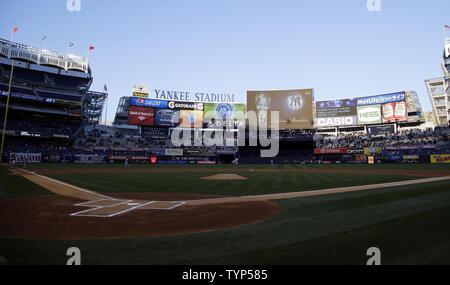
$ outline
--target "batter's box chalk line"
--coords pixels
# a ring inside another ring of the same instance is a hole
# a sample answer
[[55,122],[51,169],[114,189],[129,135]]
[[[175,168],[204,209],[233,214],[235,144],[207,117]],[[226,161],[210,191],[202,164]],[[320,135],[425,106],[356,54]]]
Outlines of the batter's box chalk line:
[[[85,210],[70,214],[70,216],[98,217],[105,218],[109,218],[135,210],[141,208],[148,210],[171,210],[181,206],[187,202],[159,201],[151,201],[143,203],[134,202],[134,200],[117,200],[101,199],[99,200],[91,201],[75,204],[74,206],[90,207],[90,209]],[[117,202],[117,203],[102,205],[100,205],[106,202],[106,201]],[[168,204],[171,205],[167,207],[157,206],[159,204]],[[105,209],[106,214],[100,213]],[[153,203],[156,206],[152,206]],[[119,209],[114,209],[116,207]]]

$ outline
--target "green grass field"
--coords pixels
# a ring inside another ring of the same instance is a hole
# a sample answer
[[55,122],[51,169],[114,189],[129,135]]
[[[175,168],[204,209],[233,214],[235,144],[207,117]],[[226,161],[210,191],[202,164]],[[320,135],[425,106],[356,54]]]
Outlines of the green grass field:
[[[281,213],[268,220],[254,224],[212,232],[153,238],[63,241],[37,240],[0,239],[0,256],[4,256],[9,264],[66,264],[65,253],[68,247],[77,246],[82,250],[82,264],[365,264],[367,260],[366,251],[369,247],[380,247],[382,264],[450,264],[450,228],[448,224],[450,217],[450,180],[437,182],[330,195],[280,200],[273,201],[281,206]],[[245,173],[252,179],[241,181],[199,181],[198,176],[212,175],[206,173],[181,173],[75,174],[51,175],[51,177],[83,187],[102,192],[180,192],[217,194],[233,196],[310,190],[346,186],[372,184],[416,178],[399,175],[367,175],[308,173]],[[25,196],[48,194],[47,190],[41,188],[19,176],[8,175],[5,167],[0,167],[0,199],[8,199]],[[450,169],[448,165],[326,165],[304,166],[279,165],[275,168],[324,168],[353,169],[368,168],[393,169]],[[33,168],[123,168],[123,165],[47,165],[32,165]],[[196,167],[201,168],[271,168],[267,165],[251,166],[245,165],[229,166],[158,166],[170,168]],[[141,165],[136,165],[129,168],[152,167]],[[13,216],[13,213],[2,213],[0,208],[0,214]]]

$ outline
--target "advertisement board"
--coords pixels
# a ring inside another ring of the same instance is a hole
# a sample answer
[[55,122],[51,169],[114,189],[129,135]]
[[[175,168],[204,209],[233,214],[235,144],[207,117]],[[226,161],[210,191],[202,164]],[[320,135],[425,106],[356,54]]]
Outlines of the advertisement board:
[[111,156],[107,156],[107,160],[127,160],[125,159],[132,160],[138,160],[143,161],[148,160],[149,157],[147,156],[138,156],[114,155],[109,155]]
[[204,103],[204,121],[208,121],[211,119],[232,120],[236,119],[238,120],[242,120],[245,118],[244,111],[244,104],[220,103]]
[[271,118],[270,111],[279,111],[279,127],[282,129],[291,128],[289,129],[313,128],[313,102],[313,89],[298,89],[296,90],[257,91],[247,91],[247,112],[252,111],[256,113],[259,125],[270,125]]
[[194,162],[187,161],[181,160],[159,160],[158,163],[161,164],[183,164],[196,163]]
[[364,148],[355,148],[353,149],[348,149],[348,154],[364,154]]
[[137,97],[141,97],[148,98],[149,96],[149,87],[145,85],[139,84],[135,84],[133,87],[133,96]]
[[165,155],[170,156],[183,156],[183,149],[165,149]]
[[356,98],[357,107],[358,106],[362,106],[380,104],[397,102],[406,100],[406,96],[405,92],[398,92],[396,93],[392,93],[380,95],[364,97]]
[[216,164],[216,162],[214,161],[197,161],[197,164]]
[[97,155],[81,154],[75,154],[74,157],[74,163],[94,164],[97,164],[106,163],[105,156],[101,155]]
[[369,148],[364,148],[364,154],[369,155],[369,154],[378,153],[382,152],[382,148],[380,147],[367,147]]
[[166,126],[173,127],[178,125],[180,120],[180,115],[178,110],[170,109],[161,109],[157,108],[159,109],[155,109],[155,126]]
[[130,97],[129,105],[131,106],[144,107],[164,108],[167,108],[168,106],[168,102],[170,101],[166,101],[160,100],[150,99],[138,97]]
[[133,92],[133,96],[136,97],[148,98],[149,94],[145,93]]
[[419,159],[419,155],[403,155],[403,160],[417,160]]
[[407,120],[407,113],[406,102],[404,101],[400,101],[402,102],[386,103],[381,105],[382,122],[384,123],[403,122]]
[[450,154],[445,154],[441,155],[431,155],[430,159],[431,163],[450,163]]
[[314,118],[314,128],[323,127],[346,126],[350,126],[357,125],[357,117],[356,115],[354,116],[350,116],[330,117],[318,118]]
[[142,107],[130,106],[129,111],[129,119],[128,123],[131,125],[149,126],[153,126],[154,124],[154,109],[152,108]]
[[203,124],[203,113],[202,111],[192,110],[180,110],[180,122],[179,127],[188,128],[202,128]]
[[436,145],[432,144],[428,145],[422,145],[422,149],[435,149],[436,147]]
[[395,128],[394,124],[387,124],[387,125],[369,126],[368,125],[367,130],[368,134],[372,135],[383,134],[387,132],[392,134],[395,133]]
[[341,100],[320,101],[316,102],[316,117],[320,118],[327,117],[355,116],[356,116],[356,99],[343,99]]
[[349,151],[347,149],[343,148],[339,148],[335,149],[315,149],[314,152],[316,154],[345,154]]
[[194,102],[176,101],[168,101],[167,107],[171,109],[177,109],[192,110],[203,111],[204,109],[204,103],[200,102]]
[[29,163],[40,163],[41,161],[41,153],[10,153],[10,158],[9,156],[10,161],[14,161],[19,163],[27,161],[25,162]]
[[419,148],[420,147],[416,145],[414,146],[389,146],[383,148],[386,150],[390,150],[392,151],[397,150],[414,150]]
[[388,159],[391,160],[402,160],[403,158],[403,156],[399,155],[392,155],[388,156]]
[[360,106],[357,107],[357,113],[358,123],[359,125],[372,124],[377,124],[381,123],[381,111],[379,103],[378,105]]
[[368,159],[368,164],[374,164],[375,160],[373,156],[369,156]]

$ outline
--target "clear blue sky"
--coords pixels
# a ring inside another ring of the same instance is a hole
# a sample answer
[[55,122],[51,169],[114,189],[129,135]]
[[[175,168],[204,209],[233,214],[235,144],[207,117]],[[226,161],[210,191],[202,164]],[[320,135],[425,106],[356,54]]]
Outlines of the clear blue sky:
[[366,8],[366,0],[270,0],[88,0],[81,0],[81,12],[66,11],[66,0],[13,0],[0,3],[0,37],[8,39],[13,25],[21,28],[15,35],[16,41],[39,46],[41,34],[48,36],[42,47],[65,53],[69,41],[74,43],[70,53],[86,56],[89,44],[96,47],[90,58],[94,79],[92,90],[102,91],[106,82],[110,93],[108,120],[112,120],[120,97],[131,94],[133,84],[141,83],[157,89],[234,93],[240,102],[246,102],[246,90],[315,88],[315,100],[356,97],[403,90],[416,90],[425,110],[431,109],[424,82],[428,78],[443,76],[441,68],[444,38],[443,26],[450,23],[450,0],[382,0],[381,12],[369,12]]

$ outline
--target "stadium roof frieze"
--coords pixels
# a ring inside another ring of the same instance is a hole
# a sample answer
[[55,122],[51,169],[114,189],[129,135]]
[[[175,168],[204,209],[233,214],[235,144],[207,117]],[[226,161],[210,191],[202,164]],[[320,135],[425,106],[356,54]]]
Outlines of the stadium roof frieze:
[[88,58],[84,56],[78,56],[70,54],[66,54],[35,47],[28,45],[10,41],[0,38],[0,54],[10,59],[19,59],[29,61],[38,64],[54,66],[66,70],[78,70],[87,73],[89,72]]

